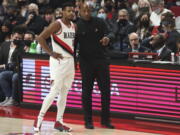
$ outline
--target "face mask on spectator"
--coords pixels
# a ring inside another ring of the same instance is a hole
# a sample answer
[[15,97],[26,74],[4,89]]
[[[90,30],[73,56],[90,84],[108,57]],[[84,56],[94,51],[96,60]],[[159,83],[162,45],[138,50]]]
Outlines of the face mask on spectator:
[[29,40],[24,40],[24,44],[29,47],[30,47],[30,46],[33,41]]
[[157,14],[160,14],[161,13],[161,9],[159,8],[153,11]]
[[177,0],[176,3],[177,6],[180,6],[180,0]]
[[13,43],[18,47],[22,45],[24,43],[22,42],[24,41],[15,39],[14,41],[13,39]]
[[106,14],[104,13],[99,13],[97,16],[97,17],[105,20],[106,18]]
[[121,19],[120,18],[119,23],[124,26],[125,25],[126,25],[128,21],[125,19]]
[[148,27],[149,25],[149,20],[143,20],[142,22],[141,20],[141,25],[145,27]]

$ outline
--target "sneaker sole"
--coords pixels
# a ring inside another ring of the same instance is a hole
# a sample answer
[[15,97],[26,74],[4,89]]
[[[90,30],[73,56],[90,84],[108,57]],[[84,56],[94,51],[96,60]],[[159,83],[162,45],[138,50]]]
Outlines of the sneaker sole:
[[33,127],[33,129],[35,132],[39,132],[41,130],[39,128]]
[[61,132],[71,132],[72,130],[73,129],[65,130],[63,129],[65,128],[53,128]]

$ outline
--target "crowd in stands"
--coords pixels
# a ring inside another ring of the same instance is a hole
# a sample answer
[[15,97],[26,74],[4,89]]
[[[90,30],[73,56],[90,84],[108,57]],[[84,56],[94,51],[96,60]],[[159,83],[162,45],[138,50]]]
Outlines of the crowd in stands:
[[[180,55],[180,0],[85,0],[92,9],[92,15],[104,20],[109,30],[115,33],[115,39],[109,44],[108,50],[111,52],[127,53],[132,52],[153,52],[158,54],[158,60],[171,60],[171,54]],[[7,106],[14,105],[19,103],[18,90],[17,86],[18,82],[18,65],[19,61],[18,57],[24,53],[44,53],[40,46],[36,40],[36,36],[40,34],[50,23],[62,17],[62,13],[61,4],[64,2],[60,0],[0,0],[1,5],[0,6],[0,99],[4,101],[0,103],[0,106]],[[81,0],[68,0],[74,2],[75,5],[74,24],[79,17],[79,12],[81,4]],[[51,39],[48,39],[50,47],[51,45]]]

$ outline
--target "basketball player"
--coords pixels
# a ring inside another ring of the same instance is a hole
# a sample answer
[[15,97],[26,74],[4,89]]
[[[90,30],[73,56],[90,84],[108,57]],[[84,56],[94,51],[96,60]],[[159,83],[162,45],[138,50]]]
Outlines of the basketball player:
[[[68,91],[71,87],[72,82],[74,78],[74,60],[73,56],[74,50],[73,43],[75,35],[75,29],[74,24],[70,21],[73,19],[74,15],[74,7],[71,3],[67,3],[63,5],[62,9],[63,15],[62,19],[58,19],[47,28],[39,35],[37,39],[40,44],[45,51],[50,55],[50,70],[51,84],[51,88],[49,93],[44,100],[41,109],[37,118],[34,123],[34,131],[38,132],[39,130],[40,132],[41,125],[45,114],[53,102],[55,97],[58,96],[57,103],[57,116],[54,128],[60,131],[70,132],[71,128],[63,124],[63,116],[66,104],[66,102]],[[49,48],[46,42],[46,39],[50,37],[51,36],[52,41],[52,45],[53,51]]]

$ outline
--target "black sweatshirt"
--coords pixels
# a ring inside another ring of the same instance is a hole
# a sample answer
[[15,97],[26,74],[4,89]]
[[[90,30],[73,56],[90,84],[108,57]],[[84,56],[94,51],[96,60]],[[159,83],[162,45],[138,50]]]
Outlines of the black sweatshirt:
[[104,59],[106,58],[105,49],[106,47],[101,44],[100,41],[105,35],[111,39],[113,38],[114,34],[109,32],[109,31],[105,23],[102,19],[92,17],[89,21],[86,21],[82,19],[79,19],[77,22],[76,43],[77,42],[79,46],[79,50],[80,58],[87,59],[87,60]]

